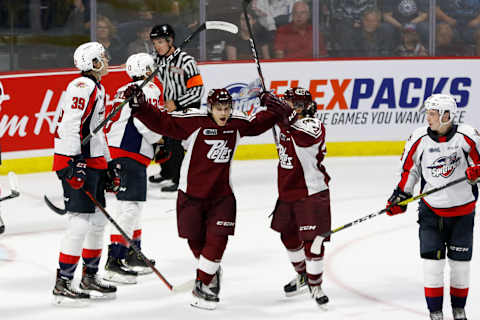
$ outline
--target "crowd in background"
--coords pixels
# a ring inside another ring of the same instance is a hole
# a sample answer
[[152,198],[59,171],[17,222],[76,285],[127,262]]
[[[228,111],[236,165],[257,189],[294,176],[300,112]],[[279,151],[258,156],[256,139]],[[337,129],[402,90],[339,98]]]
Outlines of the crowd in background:
[[[328,57],[453,56],[480,56],[480,0],[436,0],[436,7],[431,8],[431,0],[253,0],[249,8],[249,19],[255,34],[260,59],[306,59]],[[106,47],[111,57],[111,65],[121,65],[129,55],[138,52],[151,52],[152,46],[147,34],[154,24],[169,23],[175,28],[177,45],[205,20],[220,20],[232,22],[239,27],[239,33],[233,37],[220,31],[207,31],[204,43],[198,36],[188,44],[186,50],[199,61],[222,60],[244,60],[252,58],[248,42],[249,35],[242,10],[242,0],[10,0],[0,1],[0,71],[70,67],[73,50],[79,44],[94,37]],[[91,32],[92,4],[96,10],[95,32]],[[431,37],[435,37],[434,48],[429,47]],[[430,21],[435,18],[435,28]]]

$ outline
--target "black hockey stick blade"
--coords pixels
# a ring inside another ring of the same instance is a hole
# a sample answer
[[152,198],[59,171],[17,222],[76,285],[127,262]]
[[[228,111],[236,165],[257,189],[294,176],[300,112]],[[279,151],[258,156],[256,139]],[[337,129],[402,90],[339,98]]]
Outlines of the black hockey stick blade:
[[8,196],[0,197],[0,202],[6,200],[15,198],[19,196],[20,194],[18,184],[18,180],[16,174],[13,172],[9,172],[8,175],[10,188],[11,192]]
[[44,195],[44,200],[47,205],[51,210],[60,215],[63,215],[67,213],[67,211],[66,209],[62,209],[57,207]]

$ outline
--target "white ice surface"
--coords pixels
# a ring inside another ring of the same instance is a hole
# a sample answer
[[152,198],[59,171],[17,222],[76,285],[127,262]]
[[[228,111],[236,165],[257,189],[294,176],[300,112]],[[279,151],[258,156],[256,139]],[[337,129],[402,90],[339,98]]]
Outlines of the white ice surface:
[[[295,275],[277,233],[269,228],[270,220],[268,216],[273,208],[276,197],[276,162],[272,160],[256,161],[235,161],[232,170],[232,178],[238,206],[236,235],[230,238],[222,263],[224,275],[220,302],[216,311],[204,311],[190,307],[190,293],[172,294],[154,274],[141,277],[137,285],[119,287],[116,300],[92,303],[88,307],[80,309],[59,308],[51,305],[51,296],[58,260],[59,241],[65,226],[66,218],[55,214],[47,208],[42,199],[45,193],[58,207],[62,205],[60,184],[53,173],[19,175],[21,197],[1,203],[1,212],[6,225],[6,232],[0,239],[0,319],[62,319],[101,320],[174,319],[198,320],[205,319],[231,320],[244,319],[363,319],[428,319],[423,291],[422,269],[418,251],[417,204],[411,204],[406,214],[393,217],[383,215],[335,234],[327,248],[325,263],[324,290],[331,299],[328,312],[319,309],[308,295],[285,298],[281,287]],[[325,164],[332,178],[331,187],[333,227],[337,227],[363,216],[382,209],[395,184],[398,157],[362,157],[358,158],[327,158]],[[174,199],[160,199],[158,187],[149,186],[149,198],[144,208],[143,251],[147,256],[156,259],[159,271],[173,284],[180,284],[194,278],[195,262],[185,240],[177,237]],[[478,228],[477,226],[472,265],[471,288],[466,310],[469,319],[480,319],[480,259],[478,245]],[[444,305],[445,319],[452,319],[449,303],[448,285],[446,283]],[[3,194],[8,193],[6,176],[0,176]],[[157,168],[148,168],[152,173]]]

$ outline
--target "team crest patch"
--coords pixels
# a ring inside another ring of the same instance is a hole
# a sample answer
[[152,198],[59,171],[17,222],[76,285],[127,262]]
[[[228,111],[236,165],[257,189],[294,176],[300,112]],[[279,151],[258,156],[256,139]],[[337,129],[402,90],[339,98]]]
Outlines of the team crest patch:
[[77,82],[75,86],[79,88],[82,88],[87,87],[87,84],[84,82]]
[[452,154],[448,156],[443,156],[435,160],[433,164],[429,166],[426,167],[431,170],[431,173],[433,177],[442,177],[446,178],[452,175],[458,165],[458,164],[460,160],[455,151],[455,153]]

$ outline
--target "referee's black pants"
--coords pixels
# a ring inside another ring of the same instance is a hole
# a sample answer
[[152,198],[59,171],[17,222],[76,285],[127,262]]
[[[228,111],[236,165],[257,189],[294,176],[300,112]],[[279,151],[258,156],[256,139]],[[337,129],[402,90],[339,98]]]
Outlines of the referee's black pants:
[[179,182],[181,165],[184,157],[184,150],[181,144],[181,140],[176,140],[172,138],[164,136],[163,138],[164,140],[166,149],[171,153],[171,158],[167,161],[161,164],[161,170],[160,175],[167,179],[171,179],[174,183],[178,184]]

